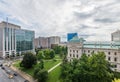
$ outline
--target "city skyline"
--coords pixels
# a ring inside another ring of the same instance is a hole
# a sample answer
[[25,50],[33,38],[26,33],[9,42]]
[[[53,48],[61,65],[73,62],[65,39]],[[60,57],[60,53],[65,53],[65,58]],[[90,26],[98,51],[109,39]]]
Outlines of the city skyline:
[[66,41],[67,40],[66,35],[67,37],[67,33],[71,33],[77,32],[79,37],[82,37],[89,41],[100,41],[104,40],[109,41],[111,40],[111,38],[110,34],[120,28],[120,11],[117,11],[120,9],[119,5],[120,6],[119,0],[99,0],[101,1],[95,0],[90,0],[92,1],[84,0],[48,0],[47,2],[44,0],[38,0],[40,1],[32,0],[25,0],[27,1],[21,0],[14,0],[10,1],[6,0],[1,0],[0,3],[0,21],[6,21],[6,17],[10,18],[9,19],[9,22],[12,23],[17,24],[21,26],[25,29],[27,29],[34,30],[36,34],[35,36],[37,37],[41,36],[45,36],[45,37],[58,35],[59,36],[62,38],[62,41]]

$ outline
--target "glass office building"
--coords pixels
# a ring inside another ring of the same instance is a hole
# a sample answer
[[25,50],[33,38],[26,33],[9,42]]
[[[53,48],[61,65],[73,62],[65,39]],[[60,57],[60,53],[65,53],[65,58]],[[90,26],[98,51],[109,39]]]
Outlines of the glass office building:
[[67,41],[70,41],[72,38],[77,37],[78,37],[78,34],[76,33],[68,33],[67,36]]
[[5,22],[1,22],[0,25],[0,57],[4,57],[2,58],[8,57],[12,55],[21,54],[21,52],[24,52],[29,51],[34,52],[34,31],[27,30],[21,29],[21,27],[17,25],[11,23]]
[[15,32],[16,36],[15,34],[16,38],[16,51],[18,52],[22,52],[32,50],[34,49],[34,45],[33,47],[34,43],[33,44],[34,40],[33,42],[34,38],[34,31],[24,30],[19,29],[15,30]]
[[111,40],[113,41],[120,42],[120,30],[116,30],[118,31],[112,33],[111,36]]

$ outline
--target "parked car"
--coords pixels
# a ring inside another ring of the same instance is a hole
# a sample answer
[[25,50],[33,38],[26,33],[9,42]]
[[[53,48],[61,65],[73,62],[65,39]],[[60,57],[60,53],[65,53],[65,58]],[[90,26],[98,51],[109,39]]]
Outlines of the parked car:
[[0,60],[3,60],[2,56],[1,58],[0,56]]
[[23,81],[26,82],[30,82],[27,80]]
[[12,75],[16,76],[19,74],[15,73]]
[[4,64],[0,64],[0,67],[4,66],[2,65]]
[[2,66],[1,68],[4,70],[6,69]]

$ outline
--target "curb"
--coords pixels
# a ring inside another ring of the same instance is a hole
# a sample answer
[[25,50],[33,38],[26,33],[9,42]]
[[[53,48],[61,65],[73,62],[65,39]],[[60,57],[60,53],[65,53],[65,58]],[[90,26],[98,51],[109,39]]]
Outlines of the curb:
[[16,72],[20,75],[27,80],[31,82],[37,82],[33,79],[34,78],[24,72],[13,66],[10,66],[11,69]]

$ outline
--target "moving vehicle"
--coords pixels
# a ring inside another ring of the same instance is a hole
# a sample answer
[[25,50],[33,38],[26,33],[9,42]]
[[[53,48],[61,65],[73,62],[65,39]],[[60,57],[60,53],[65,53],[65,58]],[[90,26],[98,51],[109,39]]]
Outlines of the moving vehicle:
[[4,66],[2,65],[4,64],[0,64],[0,67]]
[[16,76],[19,74],[15,73],[12,75]]
[[23,81],[26,82],[30,82],[27,80]]
[[6,69],[2,66],[1,68],[4,70]]

